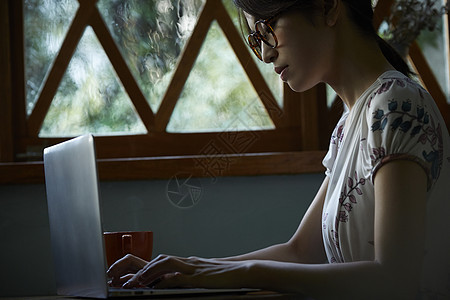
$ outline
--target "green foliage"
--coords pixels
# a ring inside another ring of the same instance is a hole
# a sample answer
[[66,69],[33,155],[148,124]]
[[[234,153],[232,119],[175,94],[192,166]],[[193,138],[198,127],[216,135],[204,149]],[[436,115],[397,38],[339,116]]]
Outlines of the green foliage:
[[30,114],[37,99],[38,95],[43,79],[47,73],[61,45],[67,30],[69,28],[71,19],[74,15],[79,5],[77,1],[65,0],[44,1],[42,0],[24,0],[24,6],[25,40],[25,63],[26,67],[25,71],[26,85],[27,113]]

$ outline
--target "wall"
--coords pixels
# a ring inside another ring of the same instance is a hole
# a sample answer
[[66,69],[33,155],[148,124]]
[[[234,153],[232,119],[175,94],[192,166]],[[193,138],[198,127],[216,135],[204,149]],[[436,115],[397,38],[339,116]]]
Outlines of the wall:
[[[177,206],[172,203],[180,201],[179,195],[188,195],[186,190],[182,189],[177,196],[173,180],[123,182],[102,182],[100,188],[104,226],[105,231],[132,230],[154,230],[154,255],[161,253],[185,256],[191,255],[207,257],[218,257],[238,254],[285,241],[294,233],[302,216],[323,180],[324,174],[308,174],[306,175],[242,177],[192,179],[191,184],[200,188],[201,196],[194,206],[187,208],[179,208],[193,202],[182,202]],[[9,185],[0,187],[0,296],[54,294],[55,289],[45,193],[45,185]]]

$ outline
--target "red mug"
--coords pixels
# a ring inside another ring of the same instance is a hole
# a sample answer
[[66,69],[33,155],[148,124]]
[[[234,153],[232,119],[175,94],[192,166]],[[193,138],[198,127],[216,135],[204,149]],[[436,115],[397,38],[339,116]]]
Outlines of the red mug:
[[132,254],[141,258],[145,260],[150,261],[152,256],[153,240],[153,232],[149,231],[124,231],[122,232],[104,232],[104,237],[106,256],[108,267],[110,266],[119,259],[123,257],[127,254]]

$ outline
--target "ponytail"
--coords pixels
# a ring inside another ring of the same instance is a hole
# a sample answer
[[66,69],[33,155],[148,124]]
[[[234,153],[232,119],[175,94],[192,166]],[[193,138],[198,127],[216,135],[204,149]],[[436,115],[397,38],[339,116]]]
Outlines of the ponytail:
[[399,53],[387,42],[379,36],[373,25],[373,10],[372,5],[370,0],[341,0],[346,4],[350,11],[350,17],[357,26],[365,33],[369,35],[374,37],[380,49],[385,57],[392,66],[398,71],[402,73],[406,76],[411,77],[414,73]]
[[382,38],[375,32],[374,31],[378,45],[382,52],[385,57],[392,66],[398,71],[409,77],[410,77],[416,74],[410,69],[410,68],[398,51]]

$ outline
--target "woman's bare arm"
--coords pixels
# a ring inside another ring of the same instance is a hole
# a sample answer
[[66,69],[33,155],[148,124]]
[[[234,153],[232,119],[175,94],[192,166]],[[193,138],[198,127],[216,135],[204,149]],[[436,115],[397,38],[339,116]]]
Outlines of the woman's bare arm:
[[366,261],[346,263],[313,265],[299,264],[279,264],[267,261],[257,261],[248,269],[256,268],[249,273],[248,279],[256,280],[250,286],[258,285],[263,282],[265,288],[290,291],[299,291],[320,299],[414,299],[416,295],[419,285],[424,252],[425,237],[426,185],[427,179],[424,171],[418,164],[408,161],[394,161],[383,166],[375,176],[375,259],[371,261]]

